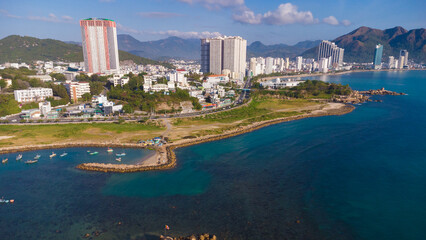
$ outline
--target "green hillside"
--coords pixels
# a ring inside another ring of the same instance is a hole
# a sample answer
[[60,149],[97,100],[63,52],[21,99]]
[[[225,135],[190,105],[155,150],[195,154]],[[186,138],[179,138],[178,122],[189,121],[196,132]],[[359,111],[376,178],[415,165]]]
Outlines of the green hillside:
[[[50,39],[40,39],[32,37],[24,37],[16,35],[12,35],[0,40],[0,63],[9,62],[23,62],[30,63],[37,60],[50,61],[79,62],[83,61],[82,47],[74,44],[69,44],[61,41]],[[119,51],[119,57],[120,61],[131,60],[137,64],[141,64],[144,65],[149,64],[162,65],[169,68],[173,68],[173,65],[137,56],[123,51]]]

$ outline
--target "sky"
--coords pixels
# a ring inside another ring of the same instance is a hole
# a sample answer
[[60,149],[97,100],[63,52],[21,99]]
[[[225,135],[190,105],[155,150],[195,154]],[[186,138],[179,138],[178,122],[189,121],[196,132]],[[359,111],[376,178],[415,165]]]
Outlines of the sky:
[[148,41],[161,39],[173,36],[184,38],[198,38],[224,35],[231,36],[241,36],[249,42],[260,41],[266,44],[276,44],[280,43],[291,44],[306,40],[330,40],[347,33],[361,26],[383,29],[401,26],[407,29],[426,28],[426,0],[301,0],[297,1],[275,0],[69,0],[65,1],[61,0],[0,0],[0,39],[13,34],[43,38],[50,38],[65,41],[76,41],[81,42],[81,31],[79,25],[79,20],[91,17],[106,18],[116,20],[118,34],[129,34],[141,41]]

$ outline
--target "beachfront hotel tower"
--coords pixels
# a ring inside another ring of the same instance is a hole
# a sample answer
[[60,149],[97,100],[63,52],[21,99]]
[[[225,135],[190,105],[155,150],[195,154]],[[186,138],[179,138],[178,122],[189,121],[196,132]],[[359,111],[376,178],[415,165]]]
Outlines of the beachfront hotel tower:
[[117,37],[116,24],[113,20],[98,18],[88,18],[80,21],[82,37],[82,43],[85,66],[85,71],[91,73],[113,73],[119,71],[119,61]]
[[374,61],[374,69],[381,69],[381,65],[383,50],[383,45],[379,44],[377,44],[375,48]]
[[210,72],[214,74],[225,74],[229,73],[230,77],[234,79],[241,79],[245,76],[246,62],[246,57],[247,41],[242,38],[237,36],[238,37],[221,37],[201,39],[201,70],[204,74]]
[[328,60],[328,67],[332,67],[341,66],[343,65],[344,50],[343,48],[339,48],[335,43],[325,40],[323,40],[320,44],[318,48],[318,63],[322,58],[327,58]]

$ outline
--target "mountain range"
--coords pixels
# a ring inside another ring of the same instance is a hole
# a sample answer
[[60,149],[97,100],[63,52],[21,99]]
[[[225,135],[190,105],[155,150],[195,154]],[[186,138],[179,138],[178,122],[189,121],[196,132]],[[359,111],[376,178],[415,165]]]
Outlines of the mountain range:
[[[41,39],[25,36],[12,35],[0,40],[0,63],[9,62],[25,62],[29,63],[36,60],[51,61],[58,61],[79,62],[83,61],[83,56],[82,47],[76,44],[63,42],[58,40],[48,39]],[[174,67],[170,64],[161,62],[134,55],[125,51],[119,50],[119,57],[120,61],[131,60],[137,64],[142,64],[144,65],[149,64],[162,65],[170,68]]]
[[[399,57],[399,51],[405,49],[409,51],[409,59],[413,59],[417,62],[426,62],[426,32],[424,28],[409,30],[399,27],[392,28],[383,30],[365,27],[361,27],[349,33],[332,40],[340,47],[345,49],[344,62],[372,62],[374,54],[375,45],[379,43],[383,45],[383,62],[390,56]],[[172,58],[179,59],[187,59],[200,60],[200,39],[184,39],[176,37],[171,37],[155,41],[140,41],[127,34],[117,35],[120,60],[132,60],[138,64],[158,64],[170,67],[172,65],[160,61]],[[41,39],[12,35],[0,40],[0,62],[30,62],[34,60],[52,60],[75,61],[83,61],[81,43],[75,42],[66,42],[50,39]],[[282,44],[266,45],[259,41],[252,42],[247,48],[247,57],[286,57],[293,58],[297,56],[302,56],[316,59],[320,40],[315,41],[305,41],[292,45]]]
[[[383,61],[387,61],[387,57],[390,56],[399,57],[400,50],[406,49],[409,53],[409,59],[413,59],[417,62],[426,62],[426,29],[424,28],[408,30],[398,26],[393,28],[383,30],[366,27],[361,27],[349,33],[332,40],[334,42],[340,47],[345,49],[344,56],[344,62],[372,62],[374,57],[375,45],[378,44],[383,44]],[[314,47],[303,53],[302,56],[316,58],[318,50],[318,47]]]
[[[181,59],[189,59],[200,60],[200,54],[201,49],[200,44],[200,39],[184,39],[176,37],[171,37],[155,41],[150,41],[142,42],[127,34],[121,34],[117,36],[119,49],[140,56],[161,60],[172,58]],[[294,57],[319,44],[320,40],[315,41],[306,41],[300,42],[292,46],[284,44],[269,45],[265,45],[259,41],[254,42],[247,47],[247,57],[256,57],[260,56],[265,57],[271,56],[272,57]]]

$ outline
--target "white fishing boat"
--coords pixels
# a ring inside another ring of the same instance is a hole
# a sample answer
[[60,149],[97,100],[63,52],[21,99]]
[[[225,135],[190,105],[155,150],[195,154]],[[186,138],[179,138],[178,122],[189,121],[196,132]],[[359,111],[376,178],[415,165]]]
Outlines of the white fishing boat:
[[51,158],[55,157],[57,154],[53,152],[52,153],[52,154],[48,156]]
[[23,154],[19,154],[16,158],[16,162],[17,161],[21,160],[23,156],[21,155]]
[[121,162],[121,158],[116,158],[116,161]]
[[69,153],[65,153],[64,151],[64,153],[59,156],[62,157],[63,157],[67,155]]

